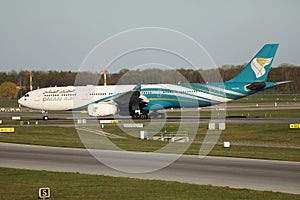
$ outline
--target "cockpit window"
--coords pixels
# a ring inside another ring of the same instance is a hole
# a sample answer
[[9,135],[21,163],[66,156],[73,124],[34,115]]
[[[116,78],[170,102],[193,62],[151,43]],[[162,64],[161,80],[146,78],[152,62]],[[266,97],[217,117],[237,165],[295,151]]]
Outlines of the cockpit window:
[[23,96],[25,97],[29,97],[29,94],[28,93]]

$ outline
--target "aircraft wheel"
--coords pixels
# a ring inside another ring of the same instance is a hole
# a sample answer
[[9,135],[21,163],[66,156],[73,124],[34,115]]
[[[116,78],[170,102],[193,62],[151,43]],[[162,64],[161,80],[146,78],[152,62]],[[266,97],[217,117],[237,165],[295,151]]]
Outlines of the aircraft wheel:
[[48,120],[50,118],[47,116],[43,116],[43,120]]
[[157,118],[157,114],[155,113],[151,113],[149,116],[150,119],[156,119]]
[[141,114],[140,117],[142,119],[148,119],[148,115],[145,113],[146,114]]
[[139,119],[139,114],[136,113],[132,115],[132,119]]
[[158,113],[157,116],[158,119],[164,119],[165,118],[165,114],[161,113]]

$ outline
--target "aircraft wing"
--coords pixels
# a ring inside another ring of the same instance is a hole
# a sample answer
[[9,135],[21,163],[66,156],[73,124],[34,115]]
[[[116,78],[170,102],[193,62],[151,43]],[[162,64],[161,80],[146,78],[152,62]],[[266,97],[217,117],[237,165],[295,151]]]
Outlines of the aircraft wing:
[[135,86],[132,90],[122,94],[112,99],[114,101],[119,105],[127,104],[131,104],[136,103],[139,101],[140,92],[141,88],[141,85],[139,84]]
[[145,97],[142,96],[140,90],[141,92],[141,85],[139,84],[137,84],[132,90],[122,94],[112,99],[117,104],[121,114],[130,114],[130,111],[139,110],[140,110],[148,105],[148,102]]
[[136,110],[142,110],[142,108],[148,105],[148,101],[146,97],[142,95],[141,94],[141,86],[142,85],[138,84],[133,89],[121,94],[112,97],[108,99],[103,101],[99,101],[89,105],[88,108],[88,112],[90,116],[105,116],[112,115],[118,113],[121,115],[132,115],[134,114]]

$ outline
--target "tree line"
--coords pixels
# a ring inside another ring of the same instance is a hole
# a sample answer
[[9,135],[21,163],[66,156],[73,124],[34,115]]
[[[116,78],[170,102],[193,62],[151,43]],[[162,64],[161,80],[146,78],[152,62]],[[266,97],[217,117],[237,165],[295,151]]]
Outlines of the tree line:
[[[108,74],[107,82],[111,85],[120,84],[135,84],[139,83],[143,84],[160,83],[172,83],[176,84],[181,83],[198,83],[227,81],[234,77],[242,70],[245,65],[240,65],[236,66],[232,65],[233,66],[223,66],[217,69],[201,70],[186,69],[168,70],[155,69],[136,70],[134,71],[126,69],[121,69],[118,73]],[[54,86],[84,85],[92,84],[92,85],[96,84],[103,85],[103,75],[100,73],[82,72],[62,71],[33,71],[34,75],[33,80],[33,89]],[[293,82],[287,84],[281,85],[264,92],[273,94],[277,93],[292,94],[300,93],[300,66],[288,64],[281,64],[279,67],[271,68],[267,81],[272,81],[272,82],[289,80]],[[17,98],[29,91],[29,71],[23,70],[18,72],[14,71],[8,72],[0,72],[0,99],[6,99]],[[8,82],[10,83],[9,88],[13,88],[12,84],[16,84],[13,86],[18,88],[17,91],[8,92]]]

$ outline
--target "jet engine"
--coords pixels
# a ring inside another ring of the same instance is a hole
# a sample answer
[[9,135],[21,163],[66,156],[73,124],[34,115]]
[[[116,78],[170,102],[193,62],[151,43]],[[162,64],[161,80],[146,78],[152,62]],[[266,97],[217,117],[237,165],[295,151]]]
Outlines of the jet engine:
[[90,104],[88,107],[88,113],[90,116],[97,117],[106,116],[110,115],[117,114],[118,110],[117,105],[115,103],[111,102],[100,102],[98,103]]

